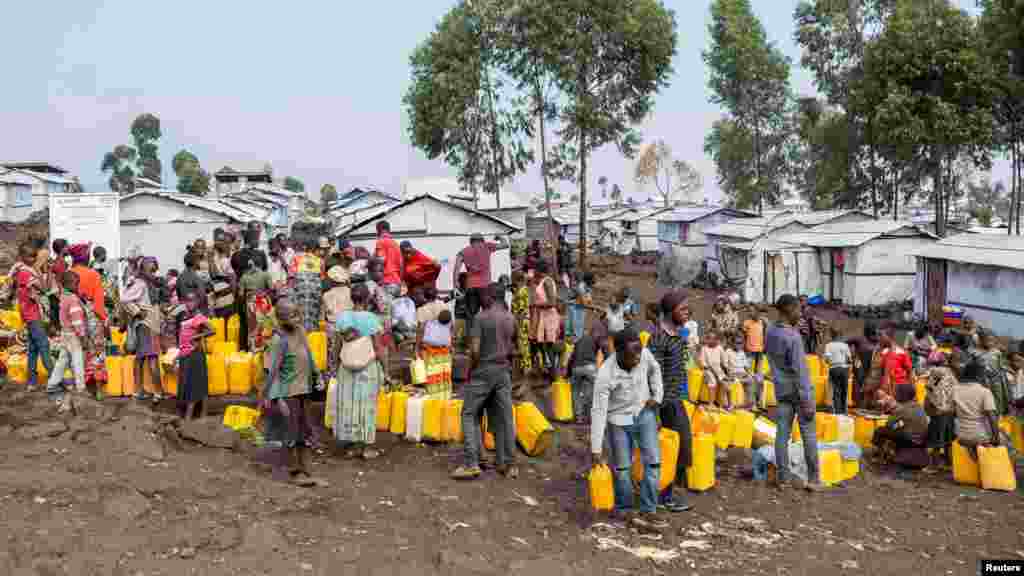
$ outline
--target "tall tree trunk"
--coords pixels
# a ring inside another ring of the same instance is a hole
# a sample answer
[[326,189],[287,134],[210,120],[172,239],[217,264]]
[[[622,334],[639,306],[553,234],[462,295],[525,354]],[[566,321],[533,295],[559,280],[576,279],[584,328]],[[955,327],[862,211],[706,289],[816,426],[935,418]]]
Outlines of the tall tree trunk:
[[[1014,140],[1011,144],[1011,181],[1009,205],[1007,215],[1008,235],[1014,235],[1014,225],[1016,214],[1016,203],[1018,187],[1017,156],[1017,145]],[[1011,134],[1011,140],[1015,138],[1015,134]]]
[[581,130],[579,136],[580,174],[580,220],[579,257],[579,269],[586,269],[587,251],[587,191],[586,187],[587,179],[587,155],[588,157],[586,130]]
[[871,146],[871,174],[870,178],[871,184],[871,189],[873,212],[873,216],[875,220],[878,220],[880,216],[880,202],[877,181],[877,157],[874,145]]
[[[1014,155],[1017,159],[1017,197],[1014,203],[1013,209],[1017,213],[1014,217],[1014,221],[1017,222],[1017,236],[1021,236],[1021,192],[1024,192],[1024,158],[1021,157],[1021,142],[1019,140],[1014,143],[1014,149],[1017,153]],[[1017,131],[1017,137],[1020,138],[1020,131]]]
[[764,188],[761,179],[761,166],[760,139],[759,122],[755,121],[754,126],[754,142],[755,164],[755,179],[757,184],[758,204],[758,212],[759,216],[763,216],[764,208]]
[[893,181],[892,185],[893,191],[893,221],[899,221],[899,183],[901,176],[898,170],[893,170]]
[[551,207],[552,193],[550,186],[547,166],[546,151],[546,137],[545,100],[542,86],[540,81],[536,81],[534,86],[535,94],[535,102],[538,112],[540,139],[542,176],[544,188],[546,209],[548,218],[548,226],[551,226],[554,221]]
[[942,160],[942,155],[938,153],[935,162],[933,180],[933,197],[935,213],[935,231],[937,236],[941,237],[945,237],[945,227],[943,201],[943,182],[944,178]]
[[487,87],[487,92],[490,128],[490,146],[491,162],[489,191],[495,195],[496,201],[496,207],[500,209],[500,189],[499,180],[497,172],[498,168],[498,160],[497,156],[498,142],[497,125],[494,98],[493,87],[490,81],[489,66],[483,66],[484,81]]

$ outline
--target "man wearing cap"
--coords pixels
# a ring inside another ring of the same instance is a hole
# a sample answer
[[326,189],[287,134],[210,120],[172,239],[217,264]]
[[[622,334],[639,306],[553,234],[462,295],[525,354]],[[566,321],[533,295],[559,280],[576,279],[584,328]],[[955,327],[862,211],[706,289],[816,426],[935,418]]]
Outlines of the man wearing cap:
[[391,236],[390,225],[387,221],[382,221],[377,224],[377,240],[374,253],[376,258],[382,261],[383,269],[382,286],[394,299],[401,295],[402,274],[402,254],[398,245]]
[[510,248],[507,239],[497,236],[495,237],[496,243],[485,242],[482,233],[473,233],[470,238],[470,245],[458,253],[453,270],[452,284],[453,288],[458,286],[458,275],[464,263],[468,273],[466,285],[467,289],[466,300],[469,325],[481,308],[481,290],[489,286],[492,281],[491,276],[491,257],[494,252]]

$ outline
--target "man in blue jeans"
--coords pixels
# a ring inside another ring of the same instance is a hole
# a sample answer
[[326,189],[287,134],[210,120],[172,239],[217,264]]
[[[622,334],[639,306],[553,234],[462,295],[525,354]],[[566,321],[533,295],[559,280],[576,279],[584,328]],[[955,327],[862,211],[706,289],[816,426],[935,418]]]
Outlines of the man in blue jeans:
[[52,372],[53,362],[50,356],[48,335],[42,320],[43,314],[40,302],[45,299],[43,277],[33,267],[37,254],[36,248],[30,242],[20,245],[19,251],[20,261],[12,268],[11,273],[14,279],[20,312],[28,333],[27,351],[28,373],[28,387],[33,390],[37,385],[37,366],[40,358],[48,372]]
[[615,352],[604,363],[599,370],[596,378],[592,411],[591,446],[594,465],[607,463],[603,450],[606,432],[611,455],[612,470],[614,478],[615,510],[621,514],[629,513],[634,507],[631,468],[634,445],[639,448],[645,474],[640,483],[640,516],[633,519],[634,523],[642,527],[663,528],[668,524],[654,519],[657,503],[660,472],[660,456],[657,414],[663,395],[663,384],[660,366],[651,353],[641,345],[639,334],[630,326],[614,335]]
[[779,322],[769,328],[766,335],[765,352],[769,360],[774,380],[777,403],[776,414],[776,435],[774,448],[776,464],[776,485],[783,489],[789,481],[789,443],[794,416],[797,416],[802,438],[808,478],[804,488],[812,492],[820,491],[819,465],[815,429],[815,398],[805,357],[803,338],[797,326],[800,319],[800,301],[792,294],[782,294],[776,304],[780,317]]

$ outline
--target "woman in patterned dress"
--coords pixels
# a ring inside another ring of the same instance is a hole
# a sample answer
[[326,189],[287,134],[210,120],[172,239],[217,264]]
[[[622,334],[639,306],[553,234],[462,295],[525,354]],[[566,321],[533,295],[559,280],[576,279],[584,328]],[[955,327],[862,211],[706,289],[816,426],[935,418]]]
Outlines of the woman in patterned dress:
[[320,258],[316,255],[317,243],[311,240],[305,243],[303,252],[296,255],[292,263],[292,274],[294,278],[293,289],[293,299],[302,315],[304,329],[308,332],[318,331],[320,327],[322,299],[322,279],[321,274],[322,263]]
[[516,366],[522,375],[528,374],[532,368],[532,360],[530,352],[530,296],[525,275],[521,271],[517,271],[512,274],[512,282],[514,287],[512,303],[512,311],[517,323],[517,353]]
[[[379,456],[379,452],[374,448],[376,428],[377,397],[381,388],[385,383],[384,372],[378,359],[381,355],[383,326],[377,315],[368,311],[371,296],[365,284],[356,284],[351,291],[353,309],[344,311],[338,315],[335,328],[345,341],[341,355],[343,359],[358,348],[365,357],[356,359],[361,366],[346,366],[344,362],[339,362],[334,407],[334,432],[337,442],[347,445],[346,455],[350,457],[361,456],[365,459],[372,459]],[[358,340],[364,337],[372,338],[372,353],[359,345],[366,343]],[[352,346],[352,350],[344,350],[348,346]]]
[[[244,271],[239,281],[239,292],[245,303],[245,312],[247,316],[247,333],[249,352],[253,354],[261,354],[267,347],[276,327],[272,297],[273,293],[272,281],[269,273],[260,269],[252,258],[248,258],[243,264]],[[265,368],[269,366],[266,356],[264,360]]]

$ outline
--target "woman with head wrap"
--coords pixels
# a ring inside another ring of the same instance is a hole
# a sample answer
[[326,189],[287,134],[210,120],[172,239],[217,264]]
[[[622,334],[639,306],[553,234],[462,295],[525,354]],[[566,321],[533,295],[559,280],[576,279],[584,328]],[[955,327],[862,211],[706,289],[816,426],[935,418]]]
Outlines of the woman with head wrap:
[[235,271],[231,264],[231,257],[234,240],[231,233],[222,230],[215,235],[214,244],[210,265],[210,272],[212,288],[213,311],[216,317],[223,318],[228,318],[236,311],[234,293],[237,280]]
[[274,320],[272,299],[273,295],[273,283],[269,272],[263,271],[251,256],[246,256],[241,264],[243,271],[239,280],[239,295],[244,305],[247,346],[248,351],[253,354],[257,354],[263,351],[267,346],[276,326]]
[[[140,261],[139,270],[129,282],[121,297],[121,307],[127,324],[132,328],[129,332],[134,336],[133,349],[136,364],[134,374],[137,400],[146,400],[152,391],[155,402],[162,399],[162,390],[159,367],[159,357],[161,349],[159,336],[162,332],[162,318],[161,307],[166,301],[162,283],[157,276],[158,264],[156,258],[146,257]],[[147,374],[151,379],[148,387],[145,383]]]
[[916,402],[914,385],[909,384],[900,384],[895,387],[895,399],[883,393],[882,408],[890,414],[885,426],[876,430],[873,437],[873,443],[877,448],[882,459],[909,469],[920,469],[929,465],[929,458],[927,447],[929,420],[922,407]]
[[316,253],[318,249],[317,242],[313,240],[307,240],[302,247],[303,251],[297,254],[292,262],[291,272],[293,277],[292,294],[292,301],[298,306],[302,316],[304,329],[309,332],[318,331],[320,326],[322,302],[321,292],[322,288],[321,272],[322,264],[320,257]]
[[92,305],[95,312],[105,324],[108,319],[102,283],[99,273],[89,267],[91,252],[89,244],[75,244],[68,249],[72,259],[72,269],[80,278],[79,292],[86,303]]
[[351,291],[349,274],[342,265],[335,265],[328,269],[327,278],[330,287],[323,295],[323,306],[328,344],[328,353],[327,366],[336,366],[341,347],[341,341],[335,325],[338,316],[343,312],[352,309]]
[[346,454],[351,457],[358,456],[368,459],[376,458],[380,453],[372,447],[375,442],[377,397],[381,388],[385,383],[385,374],[380,361],[384,356],[382,338],[384,327],[379,317],[368,310],[371,296],[364,284],[358,284],[351,289],[353,309],[341,312],[335,320],[335,330],[343,341],[337,373],[337,384],[333,401],[334,432],[337,442],[349,445]]
[[[98,272],[89,267],[91,252],[90,244],[76,244],[67,249],[73,261],[71,271],[76,273],[79,278],[79,293],[84,305],[89,306],[93,310],[97,325],[91,332],[98,339],[105,338],[109,321],[105,301],[105,293],[102,280]],[[105,352],[105,341],[93,347],[92,352],[85,357],[85,367],[86,381],[101,382],[106,381]]]
[[928,435],[928,448],[936,451],[936,455],[941,457],[947,465],[951,463],[950,453],[951,445],[955,436],[955,412],[953,400],[953,394],[957,379],[952,370],[945,354],[940,351],[933,351],[928,358],[928,369],[924,407],[926,413],[930,417]]
[[[680,330],[689,319],[688,299],[685,291],[677,290],[665,294],[660,301],[660,321],[649,341],[649,350],[661,367],[664,395],[660,410],[662,426],[677,432],[680,438],[677,462],[676,485],[684,486],[686,469],[691,464],[691,432],[690,421],[681,401],[688,399],[687,365],[689,360],[688,340],[680,335]],[[673,486],[668,486],[660,496],[660,503],[672,512],[681,512],[691,509],[686,500],[686,489],[682,490],[677,494],[673,494]]]
[[998,414],[1002,416],[1009,414],[1009,405],[1011,398],[1008,380],[1003,364],[1003,354],[996,345],[995,336],[988,329],[977,329],[978,346],[968,352],[971,361],[976,363],[981,367],[980,383],[991,391],[995,400]]

